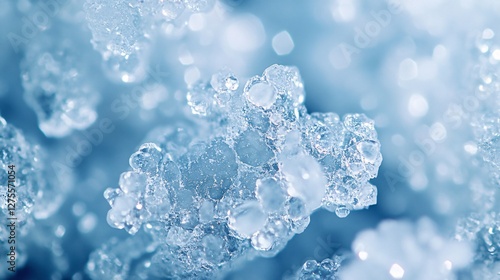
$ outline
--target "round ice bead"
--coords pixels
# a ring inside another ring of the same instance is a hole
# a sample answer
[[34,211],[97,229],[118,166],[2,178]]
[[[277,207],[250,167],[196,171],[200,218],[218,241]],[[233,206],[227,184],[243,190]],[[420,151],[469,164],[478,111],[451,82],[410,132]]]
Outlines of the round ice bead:
[[256,106],[260,107],[264,109],[268,109],[272,107],[276,100],[277,94],[273,86],[264,81],[257,77],[255,77],[248,81],[245,87],[244,92],[247,99],[250,103]]

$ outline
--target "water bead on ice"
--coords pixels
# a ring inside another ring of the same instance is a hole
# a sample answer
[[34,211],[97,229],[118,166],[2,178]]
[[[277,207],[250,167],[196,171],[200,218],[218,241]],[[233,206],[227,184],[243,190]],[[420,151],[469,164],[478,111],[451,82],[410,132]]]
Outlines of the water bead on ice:
[[277,95],[273,86],[264,81],[262,81],[258,78],[248,81],[245,87],[245,94],[249,102],[256,106],[261,107],[265,109],[269,109],[274,103],[276,101]]
[[343,205],[339,205],[335,210],[335,214],[340,218],[344,218],[348,216],[350,212],[349,208]]
[[[108,224],[118,228],[124,228],[131,234],[145,231],[162,244],[151,258],[151,272],[158,276],[176,279],[185,278],[217,278],[239,260],[260,256],[270,257],[278,253],[294,235],[303,232],[309,224],[312,211],[322,206],[332,212],[338,207],[345,207],[344,215],[350,211],[364,208],[376,203],[376,188],[366,181],[376,176],[381,160],[380,149],[372,121],[363,115],[347,115],[342,122],[337,115],[330,113],[308,115],[303,103],[303,86],[297,69],[293,67],[274,65],[265,71],[263,76],[252,77],[243,89],[239,87],[238,79],[226,68],[212,76],[210,83],[200,82],[190,87],[186,96],[194,121],[181,123],[179,127],[167,130],[141,146],[129,159],[133,170],[121,174],[119,189],[106,191],[105,196],[112,207],[108,214]],[[359,170],[357,174],[348,175],[354,165]],[[345,187],[344,194],[338,191],[340,186]]]

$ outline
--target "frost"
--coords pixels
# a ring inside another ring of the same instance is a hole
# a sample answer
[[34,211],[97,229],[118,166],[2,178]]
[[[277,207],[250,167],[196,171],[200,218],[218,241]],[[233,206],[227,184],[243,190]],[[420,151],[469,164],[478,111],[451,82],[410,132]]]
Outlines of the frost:
[[[352,210],[365,208],[376,203],[376,188],[366,181],[376,176],[382,159],[373,121],[362,115],[347,115],[342,120],[333,113],[308,115],[303,103],[305,95],[297,68],[277,65],[267,68],[262,77],[251,78],[241,90],[237,83],[238,79],[227,69],[213,76],[210,83],[198,83],[188,91],[187,98],[193,114],[193,121],[178,129],[172,129],[142,145],[130,158],[131,171],[124,172],[120,178],[120,189],[106,189],[105,196],[112,208],[108,211],[108,223],[114,227],[127,230],[131,234],[138,233],[142,226],[160,246],[152,258],[151,272],[162,277],[179,278],[213,278],[221,271],[227,270],[238,260],[260,255],[272,256],[279,252],[294,235],[304,231],[314,210],[323,207],[344,217]],[[262,83],[266,84],[265,93],[261,93],[262,88],[253,88]],[[247,93],[253,91],[251,99]],[[342,187],[343,194],[337,190]]]

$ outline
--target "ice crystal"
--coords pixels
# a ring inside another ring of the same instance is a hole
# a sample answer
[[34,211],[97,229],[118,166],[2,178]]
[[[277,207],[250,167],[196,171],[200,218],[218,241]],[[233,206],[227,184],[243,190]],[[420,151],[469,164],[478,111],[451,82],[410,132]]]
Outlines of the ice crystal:
[[131,169],[120,176],[120,189],[106,189],[105,196],[112,207],[108,214],[108,223],[114,227],[126,229],[132,235],[144,227],[160,245],[152,259],[152,268],[157,274],[160,268],[164,277],[180,278],[184,277],[211,278],[220,270],[228,269],[236,260],[257,255],[271,256],[279,252],[294,235],[303,232],[309,222],[309,216],[314,210],[323,207],[344,217],[351,210],[361,209],[376,203],[377,188],[367,181],[376,176],[382,159],[373,121],[361,114],[346,115],[342,120],[334,113],[316,113],[309,115],[303,104],[305,95],[298,68],[274,65],[265,70],[264,75],[251,78],[244,87],[239,87],[237,78],[227,69],[212,77],[211,83],[199,83],[191,87],[187,95],[188,101],[196,121],[160,136],[142,145],[130,158]]

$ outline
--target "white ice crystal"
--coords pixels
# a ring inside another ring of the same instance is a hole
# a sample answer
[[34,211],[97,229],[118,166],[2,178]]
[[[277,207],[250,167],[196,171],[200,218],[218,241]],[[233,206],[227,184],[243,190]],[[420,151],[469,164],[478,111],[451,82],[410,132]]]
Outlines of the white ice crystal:
[[367,230],[360,233],[352,244],[352,249],[357,258],[342,268],[339,275],[343,279],[385,279],[437,279],[455,279],[455,273],[469,265],[472,260],[472,251],[469,243],[446,238],[439,235],[433,223],[428,218],[422,218],[415,224],[404,221],[384,221],[374,230]]
[[244,87],[237,86],[238,80],[227,69],[221,72],[208,83],[199,83],[191,88],[187,96],[194,117],[193,121],[145,143],[130,158],[131,171],[124,172],[120,179],[120,189],[106,189],[105,196],[112,207],[108,214],[108,223],[113,227],[126,229],[131,235],[143,228],[160,244],[153,257],[151,268],[154,273],[173,278],[212,278],[221,270],[227,269],[237,260],[257,255],[272,256],[279,252],[294,235],[303,232],[309,222],[309,214],[321,207],[340,213],[343,218],[352,210],[365,208],[376,203],[377,188],[367,181],[376,176],[382,159],[373,121],[362,115],[346,115],[342,120],[334,113],[308,114],[303,104],[305,95],[298,70],[294,67],[274,65],[265,70],[264,75],[251,78]]

